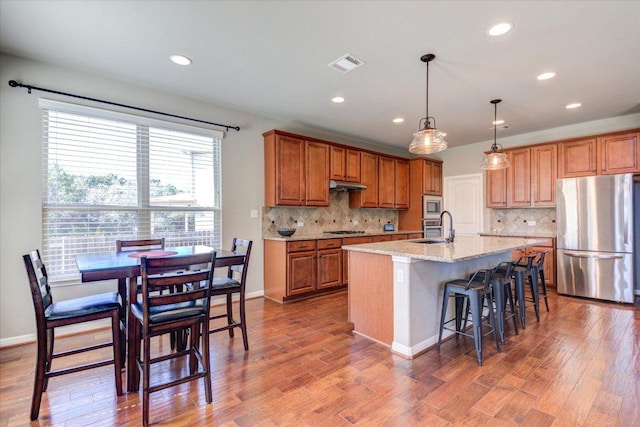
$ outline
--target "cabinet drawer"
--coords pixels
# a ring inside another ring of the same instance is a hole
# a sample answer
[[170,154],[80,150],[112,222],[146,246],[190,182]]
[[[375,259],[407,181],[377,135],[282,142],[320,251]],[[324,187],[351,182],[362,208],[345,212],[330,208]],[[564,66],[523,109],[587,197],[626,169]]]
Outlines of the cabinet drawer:
[[301,241],[287,242],[287,252],[294,252],[314,250],[316,249],[316,240],[305,240]]
[[342,245],[342,241],[341,237],[336,239],[326,239],[318,240],[318,250],[334,248],[340,248]]

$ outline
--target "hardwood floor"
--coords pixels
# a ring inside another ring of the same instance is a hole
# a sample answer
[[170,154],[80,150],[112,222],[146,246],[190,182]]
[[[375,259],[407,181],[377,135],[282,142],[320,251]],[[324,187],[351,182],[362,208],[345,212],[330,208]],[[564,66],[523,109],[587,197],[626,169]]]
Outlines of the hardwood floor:
[[[151,424],[179,426],[208,425],[235,426],[345,426],[356,425],[395,426],[430,425],[631,426],[640,424],[640,312],[637,306],[601,303],[550,294],[550,314],[543,310],[540,324],[533,321],[516,337],[509,329],[508,340],[500,354],[490,342],[485,344],[484,367],[477,367],[472,339],[451,340],[411,361],[391,354],[389,349],[351,333],[348,326],[346,292],[341,293],[281,306],[264,299],[247,300],[250,351],[245,354],[240,333],[231,341],[226,333],[212,335],[213,403],[207,406],[201,381],[151,394]],[[52,379],[44,395],[38,425],[77,426],[141,425],[141,398],[137,393],[116,397],[111,366]],[[0,426],[28,425],[33,376],[35,344],[0,349]],[[59,346],[77,341],[100,340],[108,331],[58,338]],[[169,362],[158,368],[163,376],[185,367],[179,363]],[[167,339],[155,341],[164,351],[170,346]]]

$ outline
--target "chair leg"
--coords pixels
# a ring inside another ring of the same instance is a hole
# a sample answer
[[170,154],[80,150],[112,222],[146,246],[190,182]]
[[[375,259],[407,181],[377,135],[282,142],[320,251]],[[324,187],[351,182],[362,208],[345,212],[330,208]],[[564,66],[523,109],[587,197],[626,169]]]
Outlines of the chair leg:
[[448,288],[445,284],[445,288],[443,292],[443,296],[441,317],[438,340],[436,346],[437,349],[440,349],[444,327],[445,322],[449,296]]
[[504,346],[505,340],[505,327],[504,323],[505,315],[505,308],[506,302],[504,292],[504,286],[501,281],[497,280],[492,281],[493,295],[493,301],[489,300],[488,302],[490,311],[494,311],[491,308],[495,301],[495,307],[497,319],[499,336],[500,336],[500,341]]
[[539,271],[539,282],[541,286],[542,290],[542,296],[544,299],[546,310],[548,313],[549,311],[549,307],[547,297],[547,292],[545,279],[544,274],[544,270],[542,267]]
[[[233,316],[232,299],[232,294],[228,293],[226,296],[227,321],[227,325],[232,325],[234,322]],[[229,337],[232,338],[234,337],[234,329],[233,327],[228,329]]]
[[243,342],[245,351],[249,351],[248,338],[246,324],[246,320],[245,299],[244,294],[241,294],[240,297],[239,304],[240,316],[241,326],[240,326],[243,337]]
[[518,303],[518,308],[520,316],[521,325],[524,330],[526,327],[525,313],[524,280],[524,273],[520,271],[515,273],[515,282],[516,296]]
[[120,347],[121,343],[121,338],[119,314],[119,310],[114,310],[112,313],[112,334],[113,352],[114,362],[115,382],[117,394],[119,396],[123,394],[122,385],[122,358],[121,360],[122,352]]
[[513,320],[515,334],[517,335],[519,334],[517,324],[517,319],[513,294],[511,287],[511,283],[509,282],[504,286],[505,292],[505,314],[506,312],[506,303],[508,302],[509,304],[511,316]]
[[150,394],[149,390],[150,384],[150,360],[151,356],[150,347],[150,338],[148,334],[144,333],[143,353],[144,353],[142,364],[143,370],[142,374],[143,392],[143,424],[145,427],[149,425],[149,400]]
[[[459,336],[459,332],[466,330],[469,309],[469,305],[465,306],[466,296],[457,294],[455,296],[455,306],[456,332],[456,338],[460,337]],[[462,316],[464,312],[464,317]]]
[[[499,352],[501,351],[499,343],[499,339],[493,307],[491,302],[494,296],[490,295],[488,296],[483,296],[483,299],[487,297],[488,303],[488,308],[489,320],[493,335],[496,346],[496,351]],[[481,307],[482,310],[482,304]]]
[[45,374],[43,382],[43,392],[47,390],[49,378],[46,374],[51,370],[54,349],[55,333],[54,328],[46,329],[46,344],[45,349],[46,347],[45,366]]
[[530,288],[531,290],[534,308],[535,313],[537,322],[540,322],[539,300],[538,281],[538,270],[536,267],[532,267],[530,276],[529,277]]
[[202,328],[203,328],[202,335],[202,350],[201,348],[203,370],[206,374],[204,378],[205,384],[205,396],[207,403],[212,403],[212,393],[210,353],[209,336],[208,326],[207,328],[203,323]]
[[44,388],[46,377],[46,371],[49,331],[42,333],[38,332],[36,368],[34,376],[34,383],[31,408],[30,418],[32,421],[38,418],[42,395]]
[[471,307],[471,313],[473,325],[473,335],[474,341],[477,357],[478,365],[482,367],[482,331],[481,327],[482,321],[481,315],[482,311],[482,301],[477,292],[469,292],[469,303]]

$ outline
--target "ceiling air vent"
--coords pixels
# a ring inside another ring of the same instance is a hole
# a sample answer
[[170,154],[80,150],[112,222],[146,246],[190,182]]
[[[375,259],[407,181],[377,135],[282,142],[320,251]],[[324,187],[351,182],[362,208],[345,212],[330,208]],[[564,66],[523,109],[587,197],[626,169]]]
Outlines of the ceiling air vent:
[[327,65],[328,66],[342,73],[347,73],[367,63],[351,54],[347,54]]

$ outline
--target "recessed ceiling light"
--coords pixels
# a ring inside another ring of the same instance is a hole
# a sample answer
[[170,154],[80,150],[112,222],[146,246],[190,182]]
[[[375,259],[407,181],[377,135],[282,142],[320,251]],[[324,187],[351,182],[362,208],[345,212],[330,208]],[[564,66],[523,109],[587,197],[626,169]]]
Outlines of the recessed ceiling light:
[[346,100],[343,97],[337,96],[333,98],[332,97],[332,102],[337,103],[342,103]]
[[579,108],[581,105],[582,104],[577,102],[575,103],[571,103],[565,106],[567,107],[564,108],[568,109],[572,109]]
[[546,80],[555,77],[556,73],[554,72],[546,72],[537,76],[537,79],[540,80]]
[[170,55],[170,60],[176,64],[186,66],[192,64],[192,60],[189,58],[185,56],[181,55]]
[[498,36],[503,35],[510,31],[513,28],[513,24],[508,22],[503,22],[495,25],[494,25],[487,30],[488,34],[492,36]]
[[404,119],[399,117],[400,118],[395,118],[393,119],[393,123],[400,124],[398,123],[403,123],[404,121]]
[[495,125],[499,125],[504,123],[504,120],[495,120],[497,121],[493,121],[492,124]]

